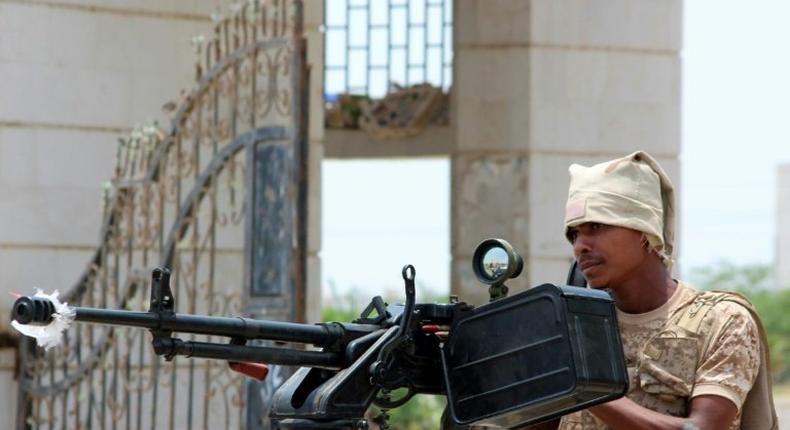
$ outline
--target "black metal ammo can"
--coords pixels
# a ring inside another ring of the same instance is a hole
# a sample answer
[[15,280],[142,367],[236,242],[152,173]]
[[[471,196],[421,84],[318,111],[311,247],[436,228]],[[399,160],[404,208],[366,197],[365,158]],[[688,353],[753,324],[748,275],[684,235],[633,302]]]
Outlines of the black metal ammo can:
[[495,426],[509,428],[524,426],[555,417],[621,396],[628,390],[628,378],[613,300],[607,292],[584,288],[544,284],[526,291],[476,308],[455,321],[450,330],[451,335],[442,351],[449,410],[452,419],[459,424]]

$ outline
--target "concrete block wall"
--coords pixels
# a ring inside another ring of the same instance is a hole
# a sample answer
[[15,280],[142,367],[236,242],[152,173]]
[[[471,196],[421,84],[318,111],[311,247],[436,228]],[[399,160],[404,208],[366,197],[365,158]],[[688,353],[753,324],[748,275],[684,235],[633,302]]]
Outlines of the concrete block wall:
[[[487,237],[504,237],[525,257],[526,273],[509,284],[515,290],[544,282],[564,282],[572,251],[563,236],[563,215],[569,180],[567,170],[572,162],[588,165],[644,149],[658,158],[679,189],[680,117],[680,54],[682,35],[682,1],[619,0],[603,4],[578,0],[465,0],[456,2],[454,90],[457,97],[455,122],[456,148],[453,156],[452,239],[453,268],[452,281],[454,292],[471,301],[485,301],[485,290],[479,287],[469,267],[475,244]],[[504,160],[510,163],[506,192],[494,197],[486,195]],[[485,207],[486,216],[478,216],[477,206]]]

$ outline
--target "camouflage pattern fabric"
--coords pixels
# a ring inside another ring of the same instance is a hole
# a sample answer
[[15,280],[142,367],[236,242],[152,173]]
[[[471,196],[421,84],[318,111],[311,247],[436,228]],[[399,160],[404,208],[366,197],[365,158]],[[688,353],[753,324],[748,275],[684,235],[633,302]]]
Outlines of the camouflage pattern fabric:
[[[702,317],[699,328],[693,332],[677,326],[678,316],[695,312],[697,292],[681,282],[668,302],[659,308],[643,314],[628,314],[617,311],[629,376],[629,390],[626,396],[642,406],[661,413],[676,416],[687,416],[690,398],[702,395],[716,395],[729,399],[738,407],[738,414],[729,429],[734,430],[740,429],[741,407],[755,380],[760,364],[761,351],[759,331],[749,311],[741,305],[728,301],[717,302]],[[604,423],[587,411],[581,411],[563,417],[558,429],[565,430],[609,429]]]

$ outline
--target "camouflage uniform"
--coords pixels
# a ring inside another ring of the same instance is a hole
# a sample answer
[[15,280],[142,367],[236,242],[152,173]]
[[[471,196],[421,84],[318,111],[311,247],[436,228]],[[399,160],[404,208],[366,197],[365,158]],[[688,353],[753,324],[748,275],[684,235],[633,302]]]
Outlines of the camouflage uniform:
[[[731,400],[738,408],[738,414],[729,429],[740,429],[741,407],[756,378],[761,359],[760,334],[750,312],[741,305],[728,301],[717,302],[704,316],[695,334],[677,326],[675,316],[693,309],[696,292],[680,282],[673,296],[661,307],[643,314],[628,314],[617,311],[630,382],[627,397],[644,407],[665,414],[676,416],[688,416],[689,399],[701,395],[717,395]],[[563,417],[559,426],[560,430],[607,429],[605,424],[586,410]],[[706,351],[701,360],[702,351]]]

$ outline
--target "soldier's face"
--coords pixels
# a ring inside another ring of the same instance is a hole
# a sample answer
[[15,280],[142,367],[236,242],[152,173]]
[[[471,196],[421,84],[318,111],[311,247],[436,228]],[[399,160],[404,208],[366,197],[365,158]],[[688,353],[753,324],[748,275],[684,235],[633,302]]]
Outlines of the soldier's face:
[[594,288],[614,288],[637,276],[649,253],[642,241],[642,233],[631,229],[597,223],[586,223],[573,228],[568,232],[568,236],[572,243],[574,254],[578,262],[579,266],[589,285]]

